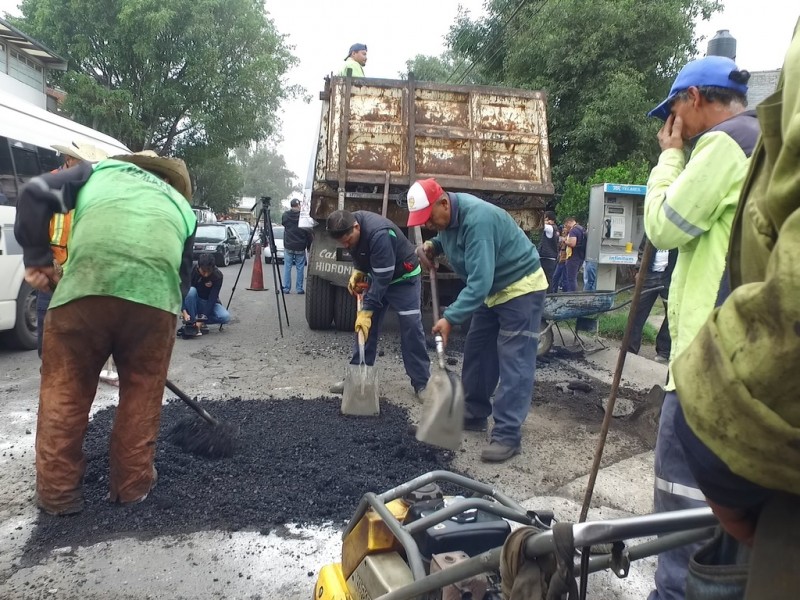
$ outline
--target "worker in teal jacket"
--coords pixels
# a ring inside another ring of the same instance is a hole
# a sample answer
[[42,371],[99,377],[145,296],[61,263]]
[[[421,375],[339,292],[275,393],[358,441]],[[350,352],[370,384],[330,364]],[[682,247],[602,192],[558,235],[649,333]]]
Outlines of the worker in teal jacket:
[[[679,73],[667,98],[649,114],[666,122],[657,135],[662,152],[648,179],[644,210],[645,232],[655,247],[664,250],[679,249],[669,291],[668,319],[672,343],[670,366],[687,348],[713,309],[728,293],[726,253],[739,196],[758,135],[758,122],[754,113],[745,111],[748,73],[740,70],[730,58],[709,56],[689,63]],[[669,377],[660,419],[655,456],[655,479],[654,502],[657,512],[705,506],[704,498],[689,469],[674,430],[674,418],[679,405],[673,378]],[[683,600],[689,557],[696,548],[686,546],[659,555],[659,562],[655,578],[656,588],[649,600]],[[691,147],[690,159],[686,159],[686,148]]]
[[409,227],[424,225],[439,232],[436,236],[417,248],[422,264],[430,269],[436,256],[444,254],[453,270],[466,285],[433,328],[434,333],[440,333],[446,345],[451,328],[472,318],[465,345],[462,373],[465,395],[465,429],[479,431],[487,430],[489,415],[493,416],[494,425],[489,446],[482,451],[481,459],[487,462],[503,462],[521,451],[521,426],[527,416],[532,400],[540,320],[548,284],[536,248],[507,212],[474,196],[464,193],[447,193],[431,178],[413,184],[408,193]]
[[[783,67],[778,90],[757,107],[763,135],[754,152],[733,228],[729,257],[732,292],[719,309],[714,311],[672,367],[683,410],[676,415],[675,427],[697,481],[726,531],[752,548],[747,588],[748,598],[797,598],[800,574],[796,566],[800,525],[800,411],[798,405],[800,338],[797,327],[800,320],[800,144],[800,20]],[[722,577],[730,573],[730,565],[721,565]]]

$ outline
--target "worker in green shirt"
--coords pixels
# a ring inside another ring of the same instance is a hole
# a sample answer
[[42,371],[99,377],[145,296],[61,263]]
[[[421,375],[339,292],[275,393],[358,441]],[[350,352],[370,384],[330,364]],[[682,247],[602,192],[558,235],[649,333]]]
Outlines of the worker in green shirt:
[[[163,392],[183,296],[188,292],[196,219],[190,205],[191,181],[184,162],[146,152],[103,160],[96,165],[85,162],[66,170],[35,177],[21,191],[14,234],[22,247],[26,281],[36,289],[53,292],[44,329],[40,398],[36,436],[36,486],[38,507],[50,514],[63,515],[82,511],[84,501],[81,489],[86,463],[82,447],[101,369],[111,354],[119,371],[119,403],[110,442],[109,501],[126,504],[144,501],[157,480],[154,462]],[[68,246],[71,254],[61,277],[55,273],[48,231],[51,215],[75,210]]]
[[352,77],[365,77],[364,69],[363,68],[367,61],[367,45],[360,43],[356,43],[351,46],[348,55],[345,59],[344,64],[338,75],[345,77],[350,69]]

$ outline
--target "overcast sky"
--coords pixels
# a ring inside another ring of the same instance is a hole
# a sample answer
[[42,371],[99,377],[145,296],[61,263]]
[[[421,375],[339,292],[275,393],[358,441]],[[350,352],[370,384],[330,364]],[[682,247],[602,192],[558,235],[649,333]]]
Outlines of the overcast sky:
[[[483,14],[483,0],[374,0],[356,3],[339,0],[266,0],[266,6],[279,31],[285,35],[300,63],[289,72],[289,83],[304,85],[312,100],[309,104],[298,100],[286,104],[281,115],[284,139],[279,148],[286,158],[287,166],[304,182],[315,138],[320,109],[318,97],[325,75],[340,68],[351,43],[360,42],[368,45],[368,61],[365,70],[368,76],[394,78],[405,69],[405,61],[417,54],[438,54],[444,49],[444,39],[461,5],[470,10],[473,16]],[[696,32],[710,39],[718,29],[728,29],[737,40],[737,62],[741,68],[753,71],[780,68],[800,11],[792,0],[723,0],[726,9],[708,22],[700,23]],[[18,13],[16,0],[0,0],[0,12]],[[700,49],[705,52],[704,41]]]

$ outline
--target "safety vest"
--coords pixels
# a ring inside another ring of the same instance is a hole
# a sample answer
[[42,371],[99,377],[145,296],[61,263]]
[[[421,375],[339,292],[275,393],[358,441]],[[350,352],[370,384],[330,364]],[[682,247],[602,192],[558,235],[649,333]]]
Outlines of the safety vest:
[[68,251],[67,246],[74,210],[66,214],[60,213],[55,213],[51,219],[49,229],[49,241],[54,259],[59,265],[64,265],[68,258]]

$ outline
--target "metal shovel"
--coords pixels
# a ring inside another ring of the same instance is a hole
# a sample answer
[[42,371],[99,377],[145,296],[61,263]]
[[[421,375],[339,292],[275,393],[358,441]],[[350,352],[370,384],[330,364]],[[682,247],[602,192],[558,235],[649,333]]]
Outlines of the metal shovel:
[[[348,364],[344,384],[343,397],[341,408],[341,413],[346,415],[365,416],[376,416],[380,413],[379,402],[379,394],[376,367],[365,364],[365,339],[362,331],[358,331],[358,344],[360,359],[359,365]],[[360,312],[362,308],[362,294],[359,294],[357,307]]]
[[[421,419],[416,432],[416,439],[421,442],[451,450],[459,449],[463,435],[464,407],[464,392],[460,378],[446,369],[443,338],[438,333],[435,337],[437,364],[434,368],[423,395],[424,401]],[[440,319],[436,271],[435,267],[430,272],[433,316],[434,324]]]

